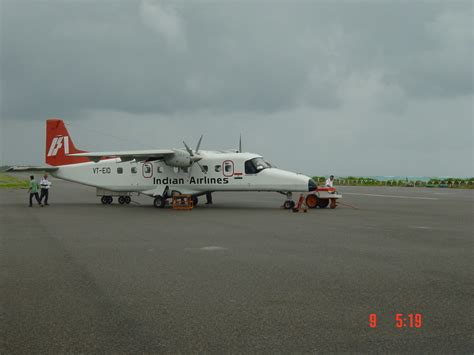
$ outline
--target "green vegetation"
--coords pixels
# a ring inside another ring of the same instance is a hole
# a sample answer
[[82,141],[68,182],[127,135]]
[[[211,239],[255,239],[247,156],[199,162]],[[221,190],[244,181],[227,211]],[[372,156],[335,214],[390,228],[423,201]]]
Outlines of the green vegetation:
[[17,177],[6,174],[0,173],[0,188],[13,188],[26,189],[29,187],[29,183],[27,179],[21,179]]
[[[383,180],[367,177],[362,177],[349,176],[345,177],[338,177],[334,179],[334,185],[359,186],[387,186],[410,187],[446,188],[451,188],[474,189],[474,178],[432,178],[428,181],[400,179],[387,180]],[[323,185],[328,177],[320,176],[314,176],[313,178],[319,185]]]

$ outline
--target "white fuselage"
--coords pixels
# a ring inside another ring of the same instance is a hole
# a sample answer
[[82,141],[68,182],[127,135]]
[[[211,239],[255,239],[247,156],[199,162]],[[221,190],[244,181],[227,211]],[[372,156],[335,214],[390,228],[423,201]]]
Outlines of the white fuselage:
[[51,174],[55,177],[107,190],[119,192],[138,192],[152,196],[161,195],[166,188],[183,193],[199,195],[209,191],[272,191],[285,192],[308,191],[308,185],[311,179],[307,176],[271,167],[266,167],[258,171],[252,169],[251,160],[262,156],[250,153],[221,152],[203,151],[199,155],[203,158],[191,167],[187,168],[180,168],[167,165],[164,160],[144,161],[131,161],[123,162],[118,158],[103,160],[96,163],[92,162],[59,166],[57,171]]

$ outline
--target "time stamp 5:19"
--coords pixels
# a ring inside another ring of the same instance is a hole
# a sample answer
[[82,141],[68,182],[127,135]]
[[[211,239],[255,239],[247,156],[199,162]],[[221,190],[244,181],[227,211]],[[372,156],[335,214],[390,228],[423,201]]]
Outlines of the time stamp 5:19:
[[[423,324],[423,319],[422,314],[416,313],[411,313],[405,314],[401,313],[397,313],[393,320],[395,328],[421,328]],[[376,313],[369,314],[369,328],[377,328],[378,322],[378,318]]]

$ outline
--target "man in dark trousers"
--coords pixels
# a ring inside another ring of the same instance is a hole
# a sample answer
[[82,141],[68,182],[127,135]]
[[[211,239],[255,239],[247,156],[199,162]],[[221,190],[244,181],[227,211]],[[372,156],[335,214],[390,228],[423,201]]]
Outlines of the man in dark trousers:
[[34,176],[30,176],[30,182],[28,191],[30,196],[29,199],[29,207],[32,207],[32,202],[33,196],[34,196],[40,206],[43,207],[43,206],[41,203],[38,193],[38,183],[34,180]]
[[48,206],[49,188],[50,190],[51,183],[48,179],[48,175],[46,172],[40,182],[41,192],[40,198],[40,202],[42,202],[44,197],[44,205]]
[[206,200],[207,200],[206,204],[211,204],[213,203],[212,198],[212,193],[210,192],[206,192]]

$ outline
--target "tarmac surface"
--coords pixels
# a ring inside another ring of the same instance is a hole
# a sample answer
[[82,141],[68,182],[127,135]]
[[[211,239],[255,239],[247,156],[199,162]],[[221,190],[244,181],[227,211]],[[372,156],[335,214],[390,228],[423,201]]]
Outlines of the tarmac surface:
[[[150,197],[134,197],[131,205],[102,205],[91,187],[54,180],[50,196],[50,206],[29,208],[26,190],[0,190],[1,256],[1,353],[196,352],[308,352],[347,351],[473,353],[473,190],[365,187],[339,187],[345,203],[357,208],[341,205],[334,210],[318,209],[299,214],[279,208],[284,197],[275,193],[215,193],[213,206],[200,205],[192,211],[153,208]],[[422,314],[422,327],[410,327],[408,314]],[[400,329],[395,326],[397,313],[402,313],[407,326]],[[377,328],[369,328],[369,316],[377,313]]]

